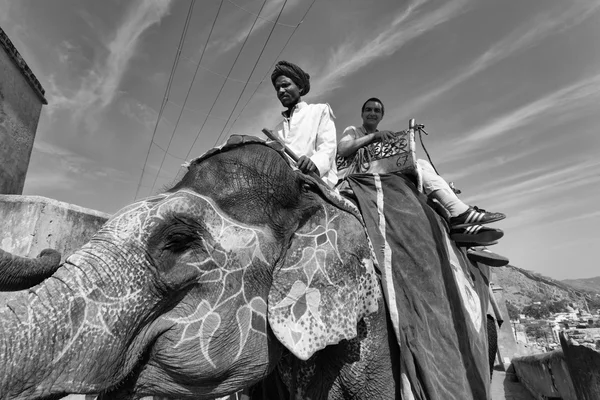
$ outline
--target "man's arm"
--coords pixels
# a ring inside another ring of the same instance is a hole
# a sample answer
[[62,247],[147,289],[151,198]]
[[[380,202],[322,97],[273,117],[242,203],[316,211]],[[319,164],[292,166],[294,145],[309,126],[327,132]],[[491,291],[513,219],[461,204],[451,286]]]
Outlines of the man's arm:
[[371,143],[377,141],[387,141],[393,138],[394,134],[389,131],[379,131],[374,133],[370,133],[364,136],[358,138],[354,138],[346,136],[344,136],[338,144],[337,149],[337,153],[342,157],[347,157],[355,153],[359,149],[370,144]]
[[331,168],[331,166],[335,161],[337,143],[336,131],[334,122],[332,116],[333,115],[329,105],[325,105],[325,107],[323,108],[315,142],[316,150],[314,154],[310,158],[316,166],[321,177],[328,173]]

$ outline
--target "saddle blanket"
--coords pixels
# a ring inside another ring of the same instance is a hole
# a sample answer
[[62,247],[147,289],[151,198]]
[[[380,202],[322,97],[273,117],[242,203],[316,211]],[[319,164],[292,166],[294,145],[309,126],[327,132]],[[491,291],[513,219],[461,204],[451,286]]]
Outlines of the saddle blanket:
[[356,196],[381,272],[383,289],[400,350],[401,381],[403,400],[489,400],[490,382],[487,345],[486,316],[489,302],[487,277],[451,242],[441,219],[426,203],[426,197],[418,192],[414,184],[399,173],[384,174],[352,174],[347,179]]

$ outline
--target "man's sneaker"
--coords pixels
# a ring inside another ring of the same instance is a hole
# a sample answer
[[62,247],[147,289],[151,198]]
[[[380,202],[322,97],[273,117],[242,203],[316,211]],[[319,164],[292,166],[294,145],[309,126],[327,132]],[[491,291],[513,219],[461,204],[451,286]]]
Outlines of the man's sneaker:
[[480,246],[485,246],[490,245],[490,243],[498,240],[503,237],[504,233],[502,230],[495,228],[490,228],[479,225],[475,225],[462,228],[452,228],[450,232],[450,238],[457,243],[458,247],[470,247],[469,245],[476,244]]
[[471,248],[467,250],[467,256],[471,261],[476,262],[490,266],[495,267],[501,267],[509,264],[509,260],[505,257],[498,254],[492,252],[483,247],[479,248]]
[[498,221],[506,218],[506,215],[502,213],[494,213],[488,212],[475,206],[476,207],[469,207],[469,209],[463,213],[455,217],[450,218],[450,224],[452,228],[458,228],[470,226],[475,225],[480,225]]

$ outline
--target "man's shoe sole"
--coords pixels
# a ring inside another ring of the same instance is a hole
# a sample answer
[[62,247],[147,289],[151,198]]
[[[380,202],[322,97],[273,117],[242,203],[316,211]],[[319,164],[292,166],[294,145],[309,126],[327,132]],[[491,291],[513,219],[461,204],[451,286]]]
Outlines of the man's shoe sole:
[[451,225],[451,229],[458,228],[463,228],[475,225],[483,225],[495,222],[502,220],[506,218],[505,214],[504,216],[499,217],[487,220],[488,221],[480,222],[482,221],[467,223],[455,225]]

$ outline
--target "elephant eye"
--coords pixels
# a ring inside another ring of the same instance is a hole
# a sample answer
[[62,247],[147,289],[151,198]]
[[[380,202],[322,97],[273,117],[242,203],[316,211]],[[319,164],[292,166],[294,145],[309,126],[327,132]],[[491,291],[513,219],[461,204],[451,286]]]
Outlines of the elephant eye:
[[188,250],[194,243],[198,239],[196,235],[185,233],[175,233],[170,235],[164,247],[167,250],[179,253]]

